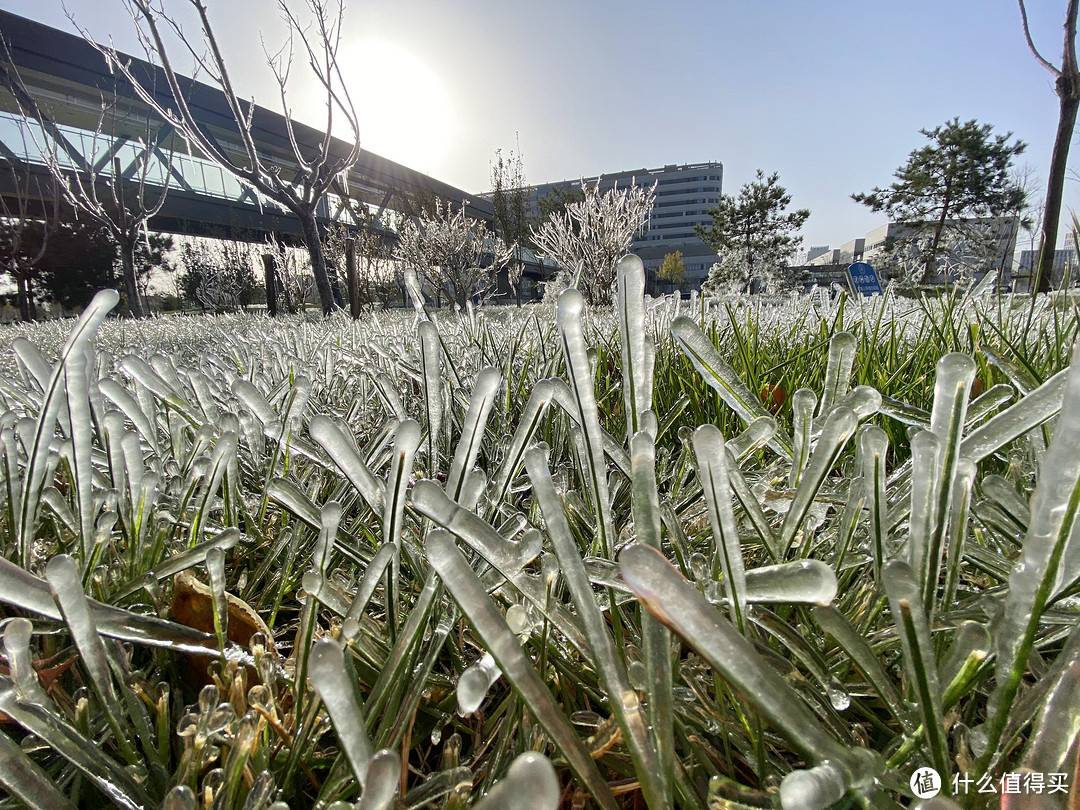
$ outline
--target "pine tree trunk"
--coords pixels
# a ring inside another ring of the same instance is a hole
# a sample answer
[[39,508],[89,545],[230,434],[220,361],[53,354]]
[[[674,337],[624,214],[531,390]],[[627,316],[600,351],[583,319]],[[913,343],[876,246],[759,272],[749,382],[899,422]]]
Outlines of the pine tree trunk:
[[1052,154],[1038,258],[1038,265],[1032,283],[1032,290],[1038,292],[1050,292],[1052,278],[1068,155],[1080,105],[1080,73],[1063,71],[1056,84],[1060,100],[1059,121]]
[[308,250],[313,274],[319,296],[322,311],[324,316],[329,316],[333,310],[334,298],[326,267],[322,244],[314,214],[308,216],[298,216],[302,228],[305,245]]

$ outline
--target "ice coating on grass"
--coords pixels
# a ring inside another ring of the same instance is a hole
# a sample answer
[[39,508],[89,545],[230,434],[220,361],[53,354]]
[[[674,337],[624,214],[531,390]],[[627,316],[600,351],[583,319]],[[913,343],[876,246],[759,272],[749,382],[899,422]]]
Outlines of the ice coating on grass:
[[389,749],[381,749],[374,754],[369,762],[362,796],[355,806],[355,810],[390,810],[394,805],[394,800],[399,790],[401,773],[401,761],[397,752]]
[[839,400],[848,392],[858,341],[852,333],[844,331],[835,334],[830,338],[828,355],[824,385],[817,412],[818,417],[827,415],[839,404]]
[[735,623],[740,630],[744,629],[744,619],[746,607],[745,576],[741,544],[732,505],[732,497],[727,468],[727,460],[723,438],[719,429],[712,425],[702,425],[693,433],[693,448],[713,534],[714,554],[711,573],[713,578],[722,573],[725,589]]
[[224,651],[228,635],[228,606],[226,593],[225,552],[219,546],[214,546],[207,551],[205,563],[207,569],[212,600],[214,626],[220,648]]
[[420,339],[420,361],[422,373],[422,382],[428,433],[428,458],[427,463],[429,474],[433,476],[440,469],[439,460],[440,444],[443,410],[443,396],[441,366],[441,345],[437,329],[431,321],[422,321],[417,326]]
[[505,776],[475,805],[473,810],[557,810],[561,796],[561,787],[554,768],[548,759],[541,754],[529,751],[519,755],[511,764]]
[[355,684],[349,676],[345,663],[343,646],[332,640],[324,640],[314,643],[308,662],[308,674],[313,686],[325,704],[343,750],[357,780],[364,785],[372,755],[372,744],[366,730],[365,723]]
[[498,369],[489,366],[481,369],[477,377],[449,473],[447,477],[446,492],[455,500],[461,502],[462,492],[466,476],[471,469],[479,453],[487,420],[502,382],[502,372]]
[[69,435],[72,447],[70,463],[79,521],[79,536],[82,541],[83,559],[90,559],[93,545],[95,512],[93,478],[91,459],[93,432],[93,420],[90,407],[85,353],[92,347],[86,345],[83,358],[73,355],[64,368],[65,402],[70,430]]
[[888,535],[888,507],[886,495],[886,460],[889,442],[888,434],[877,425],[864,425],[859,430],[857,436],[857,452],[869,516],[868,524],[871,554],[873,559],[875,581],[881,583],[881,570],[886,560],[886,542]]
[[[747,425],[758,417],[770,415],[758,398],[726,362],[719,355],[712,343],[693,320],[685,316],[678,316],[671,324],[671,333],[681,350],[686,354],[707,384],[719,393],[724,401]],[[783,457],[791,458],[793,454],[792,439],[779,429],[767,444]]]
[[825,763],[805,770],[796,770],[787,774],[780,783],[780,799],[783,810],[824,810],[842,799],[846,791],[842,774],[831,763]]
[[542,379],[535,384],[507,449],[501,466],[489,488],[488,498],[493,508],[502,501],[511,480],[521,468],[526,445],[534,434],[554,395],[554,386],[550,380]]
[[334,463],[350,482],[375,514],[382,514],[384,493],[382,484],[376,479],[358,452],[353,441],[338,424],[328,417],[321,415],[317,415],[311,418],[308,428],[311,438],[324,449]]
[[912,475],[911,498],[907,551],[907,562],[924,583],[931,570],[939,571],[931,557],[931,537],[937,517],[936,486],[939,480],[941,451],[941,443],[938,436],[929,431],[919,431],[911,440]]
[[788,478],[788,487],[793,489],[797,487],[803,471],[809,459],[812,448],[813,432],[813,412],[818,400],[816,395],[810,388],[800,388],[792,396],[793,442],[793,456]]
[[501,675],[501,671],[490,653],[485,653],[479,660],[465,669],[458,680],[456,690],[458,714],[464,717],[468,717],[476,711],[483,701],[488,691]]
[[853,411],[842,406],[831,411],[794,495],[791,505],[782,524],[780,534],[780,549],[783,555],[790,548],[826,478],[835,465],[848,440],[853,436],[859,422]]
[[1021,436],[1055,416],[1061,411],[1068,369],[1063,369],[1037,388],[1021,398],[1015,403],[974,430],[963,439],[960,449],[961,454],[978,462],[1009,442]]
[[644,305],[645,273],[644,266],[640,258],[632,253],[620,258],[616,266],[617,300],[616,308],[618,315],[622,354],[623,393],[626,418],[626,434],[628,439],[642,429],[641,416],[652,407],[652,368],[653,364],[652,347],[646,338]]
[[885,588],[903,652],[903,663],[920,715],[930,751],[930,761],[945,781],[951,773],[950,762],[942,717],[941,688],[928,617],[922,598],[923,583],[914,569],[902,560],[892,560],[884,566],[882,574]]
[[1023,542],[1021,556],[1011,573],[1000,627],[996,635],[996,686],[988,705],[988,751],[993,752],[999,741],[1010,706],[1026,669],[1026,659],[1048,596],[1075,577],[1080,559],[1080,541],[1076,541],[1077,505],[1080,501],[1080,384],[1080,346],[1079,342],[1073,347],[1072,359],[1065,381],[1061,412],[1052,441],[1042,463],[1039,481],[1031,501],[1032,518]]
[[618,806],[604,778],[534,669],[533,665],[471,568],[456,547],[450,535],[441,529],[429,533],[425,548],[430,563],[465,614],[506,676],[566,758],[571,768],[604,810],[617,810]]
[[589,360],[583,332],[582,317],[585,300],[576,288],[569,288],[560,294],[556,310],[556,319],[566,363],[566,371],[574,397],[577,415],[585,450],[583,459],[589,475],[589,487],[593,502],[596,521],[598,548],[603,555],[612,558],[614,539],[605,456],[594,386],[594,377]]
[[826,760],[845,761],[848,751],[823,730],[818,720],[778,672],[759,655],[733,624],[704,599],[695,587],[686,581],[659,552],[642,544],[632,544],[621,552],[619,559],[624,579],[644,606],[674,631],[695,650],[762,715],[811,763],[820,763]]
[[75,810],[75,806],[56,789],[51,778],[23,752],[22,748],[11,739],[6,732],[0,729],[0,785],[12,796],[28,807],[55,810]]
[[838,587],[836,577],[831,567],[818,560],[808,559],[749,569],[745,573],[746,598],[748,602],[763,603],[797,603],[827,605],[836,597]]
[[571,532],[564,509],[552,482],[547,460],[547,448],[539,445],[526,453],[526,467],[547,526],[548,534],[558,557],[563,577],[572,596],[593,653],[593,661],[610,701],[612,710],[627,741],[635,766],[642,777],[642,791],[655,804],[664,793],[658,783],[656,752],[649,739],[643,711],[636,693],[630,686],[622,658],[618,654],[606,620],[599,607],[581,557],[579,547]]
[[97,293],[80,318],[67,341],[45,389],[40,413],[36,423],[33,439],[27,448],[28,462],[24,476],[15,536],[19,546],[20,561],[24,568],[29,565],[31,544],[42,490],[45,484],[49,453],[56,422],[64,400],[61,383],[67,363],[84,365],[86,349],[107,314],[120,299],[116,290],[104,290]]

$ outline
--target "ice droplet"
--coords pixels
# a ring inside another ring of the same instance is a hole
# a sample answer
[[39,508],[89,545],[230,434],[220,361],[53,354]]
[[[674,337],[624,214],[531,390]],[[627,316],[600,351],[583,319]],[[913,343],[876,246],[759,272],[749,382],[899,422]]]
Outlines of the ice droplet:
[[457,689],[458,713],[462,716],[468,716],[475,712],[483,701],[489,688],[500,677],[501,672],[490,653],[485,653],[481,659],[466,669],[459,678]]
[[519,636],[528,632],[531,628],[531,623],[527,611],[520,605],[515,604],[508,608],[505,617],[507,623],[513,633]]
[[[431,733],[430,737],[430,741],[432,745],[436,745],[440,744],[442,737],[442,731],[441,727],[436,727]],[[460,697],[459,700],[460,703]]]

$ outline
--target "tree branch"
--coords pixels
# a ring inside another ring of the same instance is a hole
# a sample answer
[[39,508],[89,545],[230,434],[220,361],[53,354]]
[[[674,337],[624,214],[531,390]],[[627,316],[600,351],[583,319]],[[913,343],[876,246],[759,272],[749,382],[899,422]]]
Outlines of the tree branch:
[[[1024,0],[1018,0],[1019,8],[1021,13],[1023,29],[1026,41],[1032,53],[1037,61],[1055,76],[1060,76],[1060,70],[1041,55],[1034,44],[1030,31],[1026,8]],[[1075,21],[1076,17],[1074,11],[1073,15],[1074,27],[1075,32]],[[1075,9],[1075,0],[1070,5]]]

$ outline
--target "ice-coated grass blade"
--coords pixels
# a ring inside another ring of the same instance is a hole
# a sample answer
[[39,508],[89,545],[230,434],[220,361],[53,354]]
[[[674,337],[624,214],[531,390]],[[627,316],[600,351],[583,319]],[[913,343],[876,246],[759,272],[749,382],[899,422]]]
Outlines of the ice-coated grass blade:
[[16,532],[21,564],[25,569],[30,563],[35,521],[38,513],[41,492],[45,485],[45,475],[50,447],[58,414],[64,399],[62,384],[66,367],[70,364],[85,368],[85,353],[96,332],[108,313],[120,299],[116,290],[101,290],[94,298],[83,313],[65,344],[44,392],[41,408],[31,444],[28,448],[28,460],[20,501],[20,511]]
[[[208,655],[217,650],[213,637],[188,627],[154,617],[133,613],[88,599],[99,633],[108,637],[172,649],[193,654]],[[48,584],[7,560],[0,558],[0,601],[55,620],[61,620],[61,613],[54,603]]]
[[848,441],[857,429],[858,421],[854,412],[847,408],[839,407],[831,411],[793,497],[791,505],[781,526],[779,542],[782,555],[787,556],[813,502]]
[[592,372],[583,332],[582,319],[585,301],[577,289],[569,288],[560,294],[556,312],[556,319],[561,340],[571,390],[574,396],[578,421],[585,447],[584,460],[589,478],[589,487],[596,519],[598,549],[608,560],[613,558],[614,534],[610,507],[607,471]]
[[702,425],[693,434],[693,448],[713,535],[714,553],[712,577],[722,576],[734,623],[742,633],[745,629],[744,617],[746,608],[745,575],[741,545],[734,514],[727,465],[726,449],[719,429],[712,425]]
[[839,610],[831,606],[818,606],[813,609],[813,614],[819,625],[829,634],[851,659],[887,708],[909,733],[915,729],[904,709],[905,704],[900,694],[875,653],[865,639]]
[[973,486],[977,470],[974,462],[969,459],[961,457],[957,462],[953,483],[946,553],[946,563],[945,578],[941,601],[942,609],[947,610],[954,602],[958,588],[961,571],[961,565],[968,528]]
[[881,571],[886,561],[886,542],[888,535],[888,506],[886,494],[886,460],[889,443],[888,435],[880,428],[875,425],[865,425],[859,429],[857,436],[857,449],[869,518],[868,527],[875,582],[881,587]]
[[450,499],[437,484],[429,480],[420,480],[411,491],[411,502],[414,509],[469,545],[520,591],[531,604],[560,630],[574,646],[586,654],[590,647],[575,619],[559,603],[551,603],[542,582],[521,570],[541,551],[539,544],[529,544],[524,541],[514,542],[506,541],[490,524]]
[[847,750],[823,730],[814,715],[774,668],[760,657],[750,642],[655,550],[641,544],[634,544],[623,550],[619,560],[624,579],[641,603],[699,654],[809,762],[819,764],[827,760],[847,762]]
[[1037,388],[1024,396],[1008,408],[990,419],[965,437],[962,441],[960,451],[962,455],[977,462],[988,456],[1010,442],[1043,424],[1061,411],[1068,369],[1063,369]]
[[0,677],[0,710],[67,760],[89,778],[108,799],[125,810],[140,810],[153,806],[153,802],[141,786],[109,757],[103,756],[99,747],[92,741],[85,738],[81,732],[51,712],[42,704],[19,697],[7,678]]
[[928,745],[930,762],[942,777],[943,783],[948,783],[951,770],[943,719],[940,683],[926,610],[922,602],[922,585],[912,567],[902,560],[892,560],[883,567],[884,584],[903,651],[903,665],[917,703]]
[[934,485],[933,525],[928,537],[928,556],[923,589],[923,601],[928,610],[933,610],[937,593],[943,555],[947,542],[947,535],[956,475],[968,405],[968,396],[975,374],[975,362],[971,357],[960,353],[950,353],[941,358],[936,365],[935,395],[931,418],[931,430],[941,443],[938,455],[937,476]]
[[363,786],[366,780],[373,749],[367,731],[355,680],[349,675],[344,656],[344,648],[337,642],[330,640],[322,640],[313,645],[308,664],[308,674],[315,689],[324,702],[347,759],[358,782]]
[[72,484],[75,491],[75,501],[78,511],[83,561],[90,561],[93,551],[95,511],[93,479],[91,460],[93,422],[90,406],[86,355],[93,346],[87,344],[82,358],[73,355],[64,367],[65,397],[72,446],[71,459]]
[[[646,673],[646,709],[654,745],[665,806],[671,806],[673,773],[675,769],[673,685],[670,631],[647,611],[641,610],[642,643]],[[648,432],[639,432],[630,439],[632,474],[632,512],[638,540],[661,551],[661,513],[657,486],[654,436]]]
[[618,806],[605,780],[522,650],[521,646],[471,568],[455,546],[449,534],[439,529],[429,533],[426,545],[428,559],[513,686],[566,758],[570,766],[600,806],[608,810],[618,810]]
[[57,790],[49,776],[23,752],[22,748],[11,739],[6,732],[0,730],[0,784],[8,793],[32,810],[75,810],[75,806]]
[[461,501],[462,490],[468,473],[476,462],[488,417],[495,401],[502,381],[502,373],[497,369],[489,366],[481,369],[478,375],[447,480],[446,491],[456,501]]
[[137,762],[138,758],[115,711],[119,703],[110,672],[103,642],[98,632],[85,595],[76,563],[69,555],[58,555],[50,560],[46,568],[46,575],[50,588],[78,651],[83,665],[90,678],[90,686],[96,696],[117,744],[129,764]]
[[732,450],[732,442],[725,442],[729,482],[734,493],[747,518],[753,526],[771,558],[775,561],[779,561],[782,556],[774,533],[770,525],[759,500],[745,479]]
[[399,623],[399,568],[407,491],[416,453],[421,440],[421,431],[418,423],[410,419],[404,419],[394,431],[393,447],[384,500],[383,519],[383,543],[395,549],[389,571],[387,583],[387,609],[391,638],[395,638]]
[[210,462],[210,470],[202,488],[201,498],[194,511],[189,536],[189,546],[193,547],[203,540],[202,536],[203,524],[210,511],[210,506],[214,497],[221,485],[230,461],[235,459],[238,447],[238,438],[235,432],[226,432],[216,441]]
[[782,779],[779,790],[781,806],[784,810],[825,810],[837,803],[844,797],[846,789],[842,773],[831,763],[826,762],[808,769],[792,771]]
[[[397,554],[397,548],[392,545],[384,545],[374,556],[364,572],[345,617],[347,623],[350,619],[355,623],[359,620],[375,592],[379,582],[393,559]],[[342,630],[345,635],[349,637],[350,626],[343,622]],[[359,625],[354,624],[355,629],[359,630]]]
[[[222,531],[215,536],[196,545],[181,553],[170,556],[148,573],[157,581],[161,581],[189,568],[204,562],[208,551],[216,547],[228,552],[239,543],[241,535],[238,529],[231,527]],[[145,574],[118,589],[111,599],[119,601],[145,587]]]
[[[719,393],[724,402],[748,425],[756,418],[770,415],[761,402],[759,397],[752,393],[746,385],[720,356],[711,342],[692,319],[686,316],[679,316],[671,323],[671,333],[679,347],[690,360],[707,384]],[[792,440],[780,429],[768,440],[768,446],[783,457],[790,459],[794,453]]]
[[622,354],[621,360],[624,402],[626,417],[626,433],[628,442],[642,427],[641,416],[652,407],[652,384],[653,348],[646,338],[644,304],[645,274],[644,265],[638,256],[629,254],[620,259],[616,267],[617,307]]
[[308,427],[311,438],[327,452],[333,462],[353,486],[376,515],[382,515],[384,494],[383,486],[369,469],[360,455],[350,437],[346,435],[341,427],[330,418],[322,415],[315,415],[311,420]]
[[374,754],[368,764],[366,778],[362,783],[364,787],[362,796],[355,806],[355,810],[391,810],[399,789],[401,770],[400,756],[394,751],[387,749],[381,749]]
[[656,752],[651,743],[645,716],[636,692],[631,687],[622,658],[618,654],[608,623],[599,607],[560,499],[552,481],[545,447],[537,446],[526,453],[526,467],[547,528],[547,532],[558,557],[561,571],[584,628],[593,655],[592,660],[608,697],[609,706],[619,725],[629,748],[648,804],[661,808],[670,792],[663,787]]
[[224,657],[227,644],[229,611],[226,593],[225,552],[219,547],[214,547],[208,550],[205,561],[208,574],[214,630],[217,637],[219,649]]
[[833,569],[819,560],[807,559],[750,569],[745,572],[745,590],[747,602],[760,603],[828,605],[836,597],[838,586]]
[[793,442],[793,456],[788,478],[788,487],[792,489],[797,488],[803,471],[807,465],[812,450],[813,418],[814,409],[817,403],[817,397],[810,388],[800,388],[792,396]]
[[940,480],[941,443],[938,436],[930,431],[924,430],[916,434],[911,440],[912,465],[910,514],[907,547],[907,561],[924,589],[921,604],[926,605],[926,591],[930,586],[929,578],[932,570],[936,573],[940,570],[939,565],[935,566],[931,544],[937,518],[937,486]]
[[436,326],[431,321],[425,320],[417,324],[420,340],[420,361],[422,373],[422,383],[428,432],[428,457],[427,464],[429,477],[434,477],[439,470],[439,459],[443,410],[443,385],[441,369],[441,344]]
[[824,386],[818,407],[817,416],[826,416],[848,392],[857,346],[857,340],[851,332],[838,332],[830,338]]
[[[1080,703],[1080,631],[1074,629],[1057,663],[1060,667],[1043,703],[1023,756],[1023,767],[1030,772],[1047,774],[1075,771],[1075,744],[1080,735],[1080,713],[1075,709]],[[1026,808],[1036,805],[1020,805]],[[1073,755],[1070,761],[1070,751]]]
[[[553,398],[558,405],[568,414],[575,428],[580,428],[580,417],[575,396],[564,381],[557,379],[551,379]],[[625,448],[608,432],[600,428],[601,441],[606,454],[619,470],[629,477],[631,468],[629,456]]]
[[527,444],[536,431],[554,395],[554,386],[552,381],[544,379],[537,382],[533,388],[514,434],[508,446],[502,463],[488,490],[489,511],[493,513],[497,505],[501,502],[512,479],[521,468]]
[[518,756],[511,764],[505,776],[474,806],[473,810],[557,810],[561,797],[561,788],[554,768],[547,758],[536,752],[529,751]]
[[1062,580],[1065,551],[1080,512],[1080,396],[1080,343],[1073,347],[1072,361],[1066,378],[1060,417],[1052,441],[1041,466],[1042,472],[1031,502],[1031,522],[1023,542],[1019,563],[1012,569],[996,645],[996,685],[988,703],[987,736],[988,748],[978,764],[982,770],[996,753],[1012,705],[1025,672],[1043,611]]
[[116,405],[124,415],[132,422],[139,434],[151,449],[154,455],[160,455],[157,433],[150,416],[143,411],[136,397],[122,385],[114,380],[106,378],[98,381],[98,387],[102,394]]

